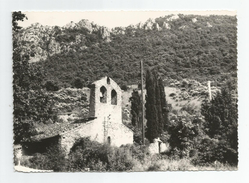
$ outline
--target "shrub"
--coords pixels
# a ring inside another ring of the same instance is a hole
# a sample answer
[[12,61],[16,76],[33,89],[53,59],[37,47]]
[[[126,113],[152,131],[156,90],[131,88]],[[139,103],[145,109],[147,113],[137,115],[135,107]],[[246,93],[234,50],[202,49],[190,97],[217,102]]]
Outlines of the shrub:
[[58,146],[54,146],[50,148],[49,148],[46,153],[42,154],[38,153],[34,154],[34,156],[27,161],[24,162],[24,166],[30,167],[36,169],[46,170],[61,171],[66,171],[67,169],[67,161],[65,157],[66,155],[64,150]]
[[206,138],[201,141],[201,142],[197,147],[197,156],[191,161],[195,164],[202,165],[208,165],[217,162],[217,161],[223,163],[229,163],[230,165],[237,166],[238,160],[237,152],[233,149],[228,147],[226,143],[227,142],[212,139],[208,138]]
[[204,134],[202,128],[202,119],[197,116],[192,117],[172,116],[171,119],[172,120],[168,130],[169,134],[170,134],[169,141],[171,148],[171,149],[168,154],[177,159],[185,157],[189,157],[189,153],[195,148]]
[[106,144],[101,144],[97,142],[93,141],[92,140],[91,142],[89,138],[82,138],[77,141],[76,142],[72,148],[69,155],[70,167],[70,171],[81,171],[85,169],[86,168],[90,168],[91,171],[127,171],[131,170],[134,165],[132,156],[131,155],[129,146],[124,146],[120,148],[110,146]]
[[53,81],[49,80],[51,81],[47,81],[46,80],[45,87],[47,91],[58,91],[59,89],[58,83],[54,81]]
[[127,85],[125,84],[124,83],[121,87],[122,90],[127,91],[128,89]]
[[83,87],[84,85],[83,81],[79,78],[77,78],[72,82],[72,86],[76,88],[80,88],[79,89]]

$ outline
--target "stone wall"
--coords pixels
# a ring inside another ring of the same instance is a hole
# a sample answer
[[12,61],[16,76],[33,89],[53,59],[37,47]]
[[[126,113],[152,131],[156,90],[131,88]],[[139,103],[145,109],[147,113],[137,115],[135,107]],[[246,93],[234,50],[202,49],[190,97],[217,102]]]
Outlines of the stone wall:
[[[125,125],[109,121],[109,122],[103,120],[103,118],[98,118],[96,119],[91,121],[85,124],[80,125],[79,127],[75,129],[65,133],[61,134],[61,138],[60,142],[62,147],[69,153],[71,148],[77,139],[84,137],[90,137],[91,141],[96,141],[100,143],[108,143],[108,136],[110,139],[111,143],[110,145],[116,146],[120,146],[124,144],[132,144],[133,142],[133,132],[127,127]],[[108,124],[105,123],[110,123]]]
[[64,148],[68,154],[70,150],[73,145],[77,139],[84,137],[90,137],[90,139],[96,141],[101,142],[104,140],[101,140],[101,135],[103,138],[103,134],[101,134],[101,124],[98,125],[97,120],[94,120],[82,125],[81,125],[77,128],[62,134],[61,135],[60,143],[62,148]]
[[133,132],[128,128],[125,125],[117,123],[113,123],[108,127],[107,131],[108,129],[106,136],[105,135],[106,140],[107,140],[109,136],[111,140],[111,144],[110,145],[118,146],[118,147],[124,144],[132,144],[133,142]]
[[149,150],[150,154],[157,154],[161,153],[166,152],[169,150],[169,144],[165,143],[164,143],[158,138],[156,139],[155,140],[154,138],[153,143],[150,143],[149,148]]

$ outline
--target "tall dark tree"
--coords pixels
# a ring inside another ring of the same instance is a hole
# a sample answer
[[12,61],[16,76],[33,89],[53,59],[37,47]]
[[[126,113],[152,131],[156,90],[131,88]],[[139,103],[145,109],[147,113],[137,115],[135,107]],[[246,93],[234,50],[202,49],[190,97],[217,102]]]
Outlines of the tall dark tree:
[[129,99],[129,100],[131,103],[131,109],[132,121],[132,125],[135,127],[141,128],[141,124],[140,124],[142,108],[141,101],[141,96],[139,94],[138,90],[133,90],[132,95]]
[[151,142],[153,142],[153,138],[154,139],[159,137],[158,130],[158,112],[156,104],[156,79],[151,71],[152,70],[147,70],[146,77],[146,92],[147,90],[146,99],[146,105],[145,103],[146,110],[147,128],[146,134],[145,134],[147,139]]
[[161,78],[158,74],[157,70],[154,69],[153,71],[148,70],[147,72],[146,79],[146,88],[147,92],[146,99],[146,105],[145,103],[146,108],[147,128],[146,137],[152,142],[154,138],[160,137],[167,128],[168,122],[168,114],[166,98],[163,83]]
[[161,76],[158,81],[158,82],[160,93],[161,109],[163,117],[162,126],[162,128],[165,132],[168,128],[169,121],[168,117],[168,114],[169,112],[167,103],[166,98],[166,96],[163,83]]
[[164,121],[162,109],[161,92],[159,84],[159,78],[157,73],[155,72],[157,71],[153,71],[153,75],[155,79],[155,88],[156,104],[157,114],[158,120],[157,131],[159,136],[161,136],[162,133],[164,128]]

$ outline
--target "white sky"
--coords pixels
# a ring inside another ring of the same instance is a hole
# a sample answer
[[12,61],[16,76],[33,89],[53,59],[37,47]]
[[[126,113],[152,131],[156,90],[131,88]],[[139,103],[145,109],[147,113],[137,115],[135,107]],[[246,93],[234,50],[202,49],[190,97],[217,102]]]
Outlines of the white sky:
[[29,26],[32,24],[37,22],[43,25],[55,26],[55,25],[59,26],[63,26],[72,21],[76,23],[82,19],[87,19],[99,25],[109,27],[107,28],[112,28],[120,26],[124,27],[132,24],[134,25],[140,22],[144,22],[150,18],[155,18],[171,14],[176,14],[180,13],[185,14],[210,15],[210,14],[223,15],[236,15],[236,11],[98,11],[100,12],[93,11],[89,11],[79,12],[73,11],[75,12],[24,12],[29,19],[19,23],[20,26],[25,27]]

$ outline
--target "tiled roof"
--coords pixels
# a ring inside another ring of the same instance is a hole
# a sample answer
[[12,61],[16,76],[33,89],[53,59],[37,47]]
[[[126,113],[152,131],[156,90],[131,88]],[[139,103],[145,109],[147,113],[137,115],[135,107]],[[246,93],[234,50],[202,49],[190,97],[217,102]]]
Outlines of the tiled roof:
[[43,124],[36,127],[36,132],[37,130],[38,134],[34,136],[32,136],[31,140],[34,141],[39,141],[43,139],[54,137],[68,131],[72,130],[81,126],[93,120],[92,117],[90,120],[90,118],[88,119],[83,119],[72,122],[59,123],[47,124]]

